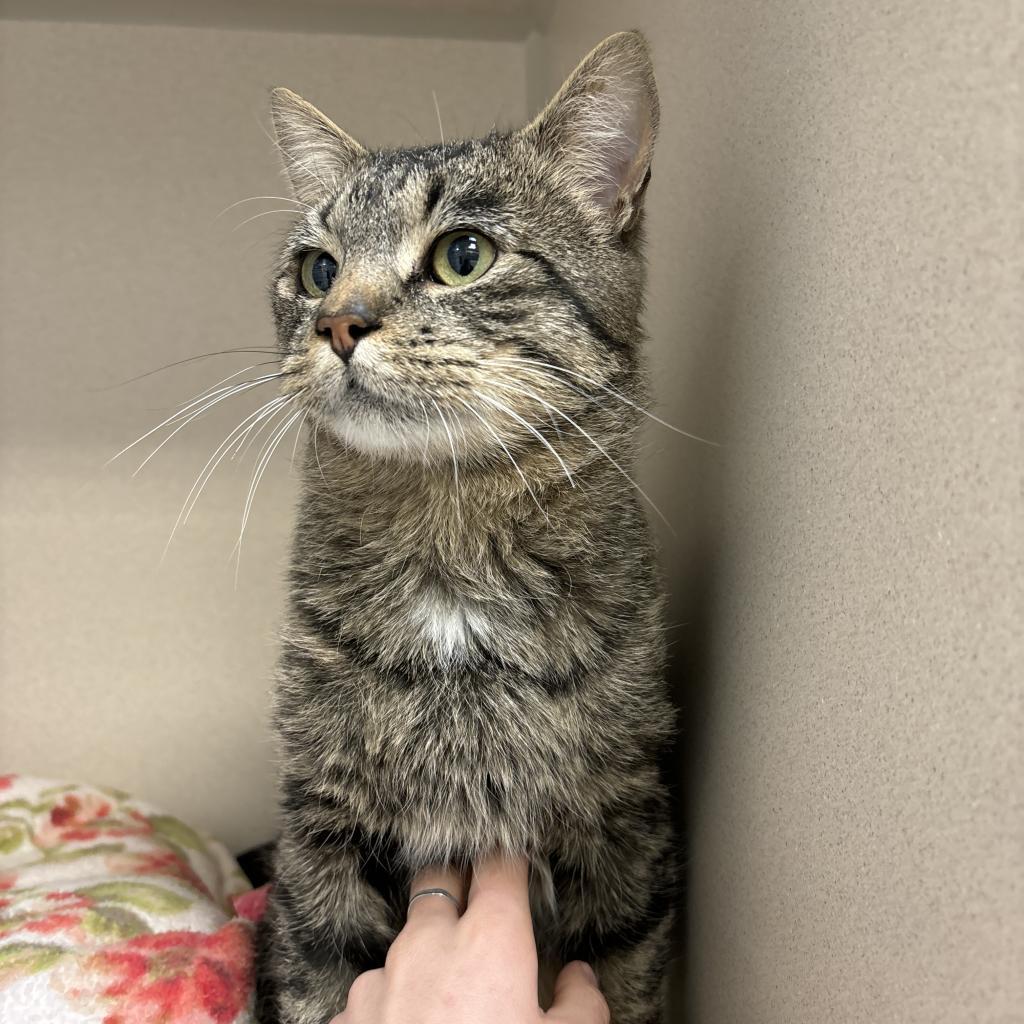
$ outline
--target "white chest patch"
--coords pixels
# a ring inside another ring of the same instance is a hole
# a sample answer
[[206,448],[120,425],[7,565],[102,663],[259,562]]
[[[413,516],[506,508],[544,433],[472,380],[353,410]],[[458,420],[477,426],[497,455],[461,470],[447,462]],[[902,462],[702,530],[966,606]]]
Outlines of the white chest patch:
[[421,634],[441,653],[451,656],[460,653],[470,646],[474,636],[483,638],[489,633],[486,618],[476,609],[463,603],[453,603],[433,595],[424,595],[414,607],[412,617]]

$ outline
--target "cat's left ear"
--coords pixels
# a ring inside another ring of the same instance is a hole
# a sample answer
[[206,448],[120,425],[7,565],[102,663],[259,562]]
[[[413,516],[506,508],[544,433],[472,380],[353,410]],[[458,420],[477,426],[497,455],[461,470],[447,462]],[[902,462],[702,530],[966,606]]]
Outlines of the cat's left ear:
[[642,34],[634,31],[616,34],[603,41],[579,64],[552,101],[523,132],[546,154],[563,164],[574,187],[590,202],[608,215],[616,232],[625,232],[636,223],[650,172],[650,165],[659,117],[659,105],[648,45]]
[[333,190],[355,162],[367,153],[366,149],[307,101],[286,88],[275,88],[271,95],[272,115],[276,138],[296,198],[306,202],[315,202]]

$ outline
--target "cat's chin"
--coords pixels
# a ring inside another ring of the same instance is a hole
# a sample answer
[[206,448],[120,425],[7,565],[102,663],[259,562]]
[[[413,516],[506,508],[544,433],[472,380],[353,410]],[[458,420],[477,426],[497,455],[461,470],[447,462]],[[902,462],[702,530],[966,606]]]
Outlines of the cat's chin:
[[369,456],[413,462],[422,462],[433,447],[423,424],[399,423],[370,414],[355,416],[342,414],[330,420],[330,428],[335,437],[346,446]]
[[331,433],[344,445],[370,457],[420,464],[453,459],[452,446],[453,441],[460,457],[468,454],[467,443],[474,447],[479,443],[472,425],[448,420],[448,430],[433,418],[426,420],[417,414],[364,406],[357,409],[342,410],[327,420]]

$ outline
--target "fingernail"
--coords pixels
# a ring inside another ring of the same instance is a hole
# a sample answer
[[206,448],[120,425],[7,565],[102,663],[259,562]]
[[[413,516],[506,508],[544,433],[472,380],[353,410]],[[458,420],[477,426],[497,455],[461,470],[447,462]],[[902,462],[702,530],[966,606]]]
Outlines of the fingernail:
[[583,961],[576,961],[577,965],[581,972],[585,976],[589,983],[596,987],[598,983],[596,975],[592,967],[587,963]]

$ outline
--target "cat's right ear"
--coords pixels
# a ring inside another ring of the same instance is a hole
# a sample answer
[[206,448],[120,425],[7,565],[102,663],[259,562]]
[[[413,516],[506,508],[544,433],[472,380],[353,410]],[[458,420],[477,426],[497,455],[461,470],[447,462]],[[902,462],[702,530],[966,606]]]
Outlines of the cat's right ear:
[[316,202],[335,190],[353,164],[368,153],[366,149],[338,127],[315,107],[290,90],[280,87],[273,90],[271,96],[272,118],[277,142],[296,198],[305,202]]
[[577,67],[551,102],[522,133],[553,161],[561,178],[589,204],[607,216],[615,230],[623,233],[636,224],[641,212],[659,120],[658,96],[647,42],[639,32],[619,32],[600,43]]

